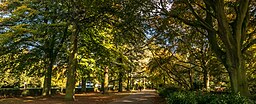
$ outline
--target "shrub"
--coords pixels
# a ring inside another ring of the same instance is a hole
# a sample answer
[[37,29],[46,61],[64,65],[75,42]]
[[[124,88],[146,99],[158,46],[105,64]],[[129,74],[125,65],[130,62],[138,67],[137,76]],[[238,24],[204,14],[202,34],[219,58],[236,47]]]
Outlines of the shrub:
[[164,97],[166,97],[170,94],[175,92],[180,91],[180,89],[175,87],[169,87],[167,88],[162,88],[158,89],[159,96]]
[[169,94],[167,98],[166,97],[168,104],[254,104],[254,102],[248,98],[243,96],[241,96],[238,94],[213,94],[209,93],[195,92],[176,92]]
[[24,90],[22,93],[23,96],[25,96],[29,95],[29,90]]
[[168,94],[167,100],[168,104],[197,104],[196,97],[195,98],[195,93],[189,93],[179,92],[175,92],[173,93],[169,95]]
[[248,98],[245,97],[238,94],[224,94],[220,95],[215,95],[215,99],[210,102],[210,104],[254,104],[254,102]]
[[[21,88],[0,88],[0,97],[13,97],[28,96],[38,96],[42,95],[42,90],[44,89],[40,88],[29,88],[25,89]],[[54,88],[52,89],[51,90],[51,94],[53,95],[59,93],[59,89]]]

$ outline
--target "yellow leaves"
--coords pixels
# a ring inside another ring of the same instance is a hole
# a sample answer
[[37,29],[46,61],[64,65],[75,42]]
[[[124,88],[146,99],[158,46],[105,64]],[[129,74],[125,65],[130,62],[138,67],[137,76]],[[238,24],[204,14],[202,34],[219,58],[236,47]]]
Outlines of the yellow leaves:
[[113,3],[112,8],[119,10],[123,9],[123,6],[119,4],[114,4]]
[[234,14],[227,14],[227,19],[230,21],[234,20],[236,17],[236,15]]
[[4,22],[4,19],[2,18],[0,18],[0,23]]
[[[26,27],[30,25],[27,24],[19,24],[21,25],[17,25],[10,27],[10,31],[8,32],[6,32],[0,35],[0,43],[3,43],[9,40],[9,39],[13,39],[13,37],[15,37],[19,35],[30,34],[36,34],[40,33],[36,31],[38,30],[36,30],[29,29]],[[16,38],[12,41],[17,42],[21,40],[21,38]]]
[[14,34],[10,32],[2,34],[0,36],[0,44],[4,43],[10,39],[10,37],[14,36]]
[[34,30],[26,28],[26,27],[30,25],[26,24],[19,24],[21,25],[16,25],[11,27],[12,30],[17,34],[30,33],[39,33],[35,30]]
[[27,7],[27,5],[23,5],[25,4],[21,5],[20,7],[16,7],[18,8],[14,10],[13,13],[14,15],[24,17],[29,17],[34,15],[38,13],[38,11],[31,8]]
[[112,33],[111,35],[112,29],[106,28],[104,30],[100,30],[99,32],[99,36],[102,37],[102,44],[105,48],[110,49],[114,49],[115,47],[116,46],[112,43],[114,38],[113,35]]
[[82,58],[79,64],[83,66],[88,66],[94,64],[96,61],[94,59],[90,58]]
[[2,2],[4,1],[0,2],[0,10],[5,10],[7,7],[9,2],[5,1],[7,2]]
[[113,49],[114,48],[114,44],[105,44],[105,46],[104,44],[105,48],[109,49]]

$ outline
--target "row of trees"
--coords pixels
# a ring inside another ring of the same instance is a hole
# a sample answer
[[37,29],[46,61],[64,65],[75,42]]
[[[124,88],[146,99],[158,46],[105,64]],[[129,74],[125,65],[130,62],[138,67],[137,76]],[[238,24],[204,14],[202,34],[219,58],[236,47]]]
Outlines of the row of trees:
[[[1,18],[0,22],[1,30],[1,71],[4,72],[8,71],[19,77],[20,73],[27,72],[26,75],[44,77],[43,88],[43,95],[47,96],[51,94],[52,81],[52,76],[54,73],[63,74],[56,77],[66,76],[66,95],[65,97],[68,101],[74,99],[74,94],[75,84],[77,81],[77,76],[81,78],[83,83],[83,87],[85,87],[86,77],[99,77],[101,83],[104,81],[103,87],[105,92],[108,86],[108,74],[110,73],[112,78],[113,77],[117,76],[118,79],[111,79],[114,80],[119,80],[119,91],[122,91],[122,83],[127,75],[124,73],[135,71],[136,68],[134,60],[138,60],[140,56],[134,53],[142,52],[140,48],[140,41],[143,41],[141,22],[138,22],[141,18],[137,12],[141,8],[132,1],[96,0],[70,0],[66,1],[60,0],[47,0],[43,1],[39,0],[26,0],[22,1],[10,0],[1,4]],[[7,79],[6,83],[10,83]],[[60,72],[54,72],[58,70]]]
[[[43,1],[39,0],[25,0],[21,1],[11,0],[1,4],[0,34],[1,58],[1,72],[8,71],[17,75],[25,71],[30,75],[37,75],[44,78],[44,84],[43,88],[44,95],[49,95],[52,83],[53,68],[61,69],[65,74],[67,78],[66,90],[66,99],[73,99],[76,77],[91,77],[91,73],[98,74],[102,80],[105,92],[109,81],[108,75],[117,76],[119,83],[119,90],[122,91],[122,83],[126,77],[129,83],[130,83],[131,73],[142,67],[141,60],[147,60],[146,55],[151,57],[148,63],[147,71],[152,78],[153,83],[165,83],[169,82],[187,89],[194,89],[198,80],[203,80],[205,90],[209,90],[210,82],[218,83],[220,79],[230,84],[231,91],[235,93],[241,93],[242,95],[249,96],[249,86],[248,81],[255,79],[255,52],[255,27],[253,22],[255,21],[255,1],[251,0],[217,0],[213,1],[205,0],[178,0],[174,1],[160,0],[71,0],[47,0]],[[127,84],[128,89],[131,84]]]

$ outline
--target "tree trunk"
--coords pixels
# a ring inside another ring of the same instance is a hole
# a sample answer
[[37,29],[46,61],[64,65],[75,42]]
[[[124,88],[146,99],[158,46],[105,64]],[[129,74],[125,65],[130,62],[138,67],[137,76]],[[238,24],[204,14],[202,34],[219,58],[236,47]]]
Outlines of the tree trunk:
[[[246,76],[246,71],[244,67],[245,65],[244,60],[241,60],[241,62],[237,62],[233,61],[227,63],[227,66],[226,66],[228,70],[231,83],[231,88],[234,93],[240,93],[242,95],[246,96],[250,96],[250,93],[248,88],[248,84]],[[231,60],[228,57],[227,61]],[[242,59],[241,57],[240,59]]]
[[119,85],[118,92],[122,92],[123,90],[122,86],[123,87],[122,81],[123,77],[123,73],[121,72],[119,72]]
[[[119,71],[118,79],[119,81],[119,85],[118,92],[122,92],[123,90],[123,83],[122,85],[123,81],[123,74],[124,74],[121,69],[123,68],[120,64],[119,67],[120,68]],[[121,57],[119,58],[117,58],[117,60],[119,63],[123,63],[123,61]]]
[[82,77],[82,82],[81,89],[84,94],[86,91],[86,77]]
[[145,91],[146,87],[146,79],[145,81],[146,78],[144,76],[143,81],[143,88]]
[[130,91],[130,88],[131,84],[130,86],[131,80],[131,76],[129,74],[127,86],[127,91]]
[[116,89],[116,81],[115,80],[117,79],[114,79],[113,84],[113,88],[114,92]]
[[43,95],[44,96],[50,96],[51,94],[51,81],[52,77],[51,79],[52,75],[53,61],[54,60],[50,59],[51,60],[46,72],[44,80]]
[[75,33],[71,35],[71,40],[70,38],[71,44],[70,43],[71,50],[69,56],[69,60],[67,72],[67,77],[66,88],[66,92],[65,99],[68,100],[74,100],[75,98],[74,94],[75,92],[75,73],[77,66],[77,48],[78,38],[77,40],[78,36],[78,31],[76,27],[75,28],[76,30],[72,33]]
[[206,69],[204,69],[204,75],[203,73],[204,79],[203,78],[204,82],[204,87],[206,91],[210,91],[209,86],[210,78],[209,71]]
[[47,96],[51,95],[51,86],[52,72],[53,66],[55,62],[57,55],[60,49],[62,48],[63,44],[67,37],[68,25],[67,25],[64,31],[63,37],[62,38],[59,44],[56,48],[55,50],[54,47],[56,43],[55,44],[55,39],[56,35],[55,34],[52,36],[50,45],[48,44],[46,44],[47,49],[49,46],[50,48],[51,49],[44,51],[49,54],[48,55],[47,57],[45,58],[50,60],[46,60],[50,62],[46,64],[48,64],[48,65],[45,76],[43,87],[43,96]]
[[[50,61],[47,63],[48,65],[45,76],[44,83],[43,92],[43,96],[50,96],[51,94],[51,87],[52,71],[54,62],[56,58],[56,54],[55,56],[54,51],[55,39],[56,35],[53,35],[51,38],[50,44],[46,44],[47,49],[46,51],[47,55],[46,59],[50,59],[46,61]],[[50,46],[47,46],[48,45]],[[49,47],[51,48],[48,48]]]
[[105,67],[104,72],[104,80],[103,93],[104,94],[108,92],[108,67]]

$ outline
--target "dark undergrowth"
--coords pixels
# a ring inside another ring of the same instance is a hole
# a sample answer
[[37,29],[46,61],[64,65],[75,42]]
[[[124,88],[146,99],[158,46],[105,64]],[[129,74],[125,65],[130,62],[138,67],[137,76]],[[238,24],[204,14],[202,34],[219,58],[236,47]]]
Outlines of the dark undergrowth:
[[158,90],[159,95],[165,98],[168,104],[256,104],[255,100],[250,99],[246,97],[242,96],[238,94],[226,93],[227,92],[221,93],[210,92],[194,91],[186,91],[180,90],[177,88],[162,88]]

